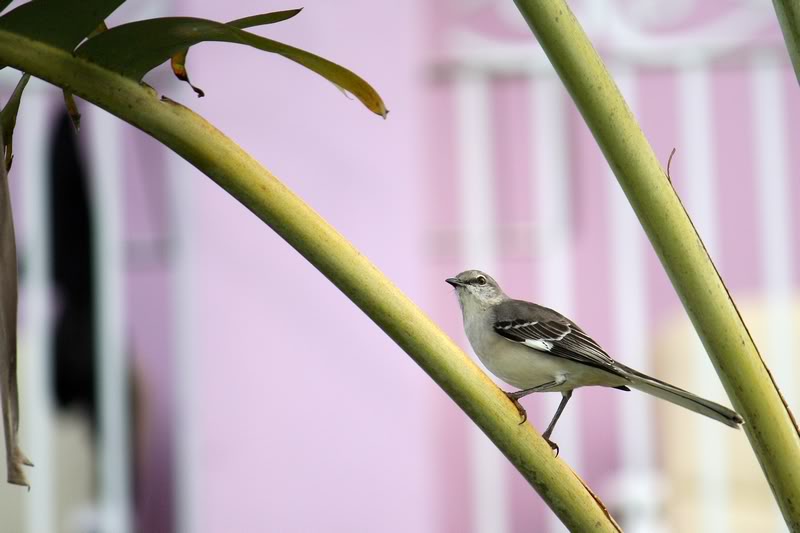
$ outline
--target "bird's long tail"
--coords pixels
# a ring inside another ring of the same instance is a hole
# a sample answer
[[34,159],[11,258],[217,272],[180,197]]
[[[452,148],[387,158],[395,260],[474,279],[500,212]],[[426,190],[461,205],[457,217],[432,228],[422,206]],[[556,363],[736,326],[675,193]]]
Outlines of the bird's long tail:
[[742,417],[732,410],[721,405],[699,397],[689,392],[619,364],[631,380],[628,386],[652,395],[713,419],[731,427],[738,429],[743,423]]

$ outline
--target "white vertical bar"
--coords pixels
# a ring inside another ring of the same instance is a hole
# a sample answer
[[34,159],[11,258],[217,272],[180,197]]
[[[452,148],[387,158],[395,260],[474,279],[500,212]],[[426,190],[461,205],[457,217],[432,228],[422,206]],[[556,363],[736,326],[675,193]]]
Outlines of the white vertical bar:
[[25,299],[24,329],[20,344],[22,360],[19,365],[25,368],[24,384],[21,388],[21,427],[23,448],[36,467],[25,470],[31,484],[31,491],[25,499],[27,531],[31,533],[49,533],[55,530],[55,455],[52,448],[53,438],[54,407],[52,393],[52,334],[50,306],[50,254],[49,183],[47,176],[46,139],[50,130],[49,95],[55,94],[45,90],[44,83],[36,79],[31,79],[23,98],[22,111],[25,115],[16,128],[15,159],[25,163],[18,166],[25,169],[25,174],[14,177],[13,169],[10,180],[22,188],[24,227],[26,235],[24,253],[25,274],[21,293]]
[[[494,273],[495,259],[495,218],[490,126],[490,103],[487,79],[479,75],[465,75],[456,82],[457,132],[459,171],[461,177],[460,196],[462,223],[464,229],[462,247],[468,266]],[[499,451],[478,428],[471,426],[470,454],[471,458],[472,522],[475,533],[503,533],[509,531],[508,496],[508,481],[504,475],[505,459]]]
[[[612,282],[615,304],[615,325],[618,356],[633,368],[645,372],[649,370],[649,361],[647,356],[648,340],[648,327],[642,229],[613,172],[609,170],[609,201],[611,208],[611,240]],[[653,467],[653,435],[649,401],[641,398],[625,398],[621,406],[624,435],[620,442],[625,467],[633,471],[647,471]],[[635,74],[627,68],[614,68],[615,79],[630,108],[635,112],[636,96]],[[637,431],[631,432],[626,430],[636,426]]]
[[[754,57],[752,69],[753,104],[752,108],[754,125],[753,138],[756,162],[755,166],[760,224],[760,254],[767,305],[766,358],[789,406],[796,406],[798,401],[796,371],[793,356],[795,349],[795,331],[793,301],[795,292],[793,288],[792,227],[790,208],[790,178],[788,166],[787,124],[785,120],[786,103],[781,76],[783,65],[774,55]],[[782,524],[782,519],[776,506],[776,525]]]
[[786,333],[797,329],[793,326],[792,253],[789,174],[788,167],[787,125],[784,118],[786,107],[780,69],[782,65],[774,56],[763,56],[757,60],[753,68],[752,82],[754,99],[753,112],[754,125],[753,138],[755,149],[759,212],[761,219],[761,258],[769,310],[768,354],[775,374],[783,383],[784,393],[789,404],[794,405],[796,390],[794,381],[795,371],[792,358],[794,337]]
[[[609,256],[611,267],[615,339],[616,352],[611,355],[637,370],[648,373],[649,324],[644,256],[644,234],[632,208],[610,168],[608,182],[608,201],[611,220],[611,252]],[[620,422],[618,438],[623,465],[619,488],[625,530],[633,533],[658,531],[664,528],[658,521],[662,502],[659,491],[659,479],[655,470],[653,408],[652,400],[645,395],[635,394],[619,396]],[[631,110],[635,113],[637,101],[636,73],[627,66],[612,65],[614,77]]]
[[490,109],[488,80],[477,74],[473,76],[465,76],[457,82],[457,103],[459,172],[461,177],[460,197],[462,224],[465,230],[463,248],[467,261],[476,268],[492,272],[495,260],[495,198],[491,150]]
[[[538,220],[532,233],[535,260],[541,267],[538,288],[538,299],[545,305],[556,309],[569,317],[574,311],[573,284],[572,277],[573,271],[570,184],[567,143],[567,115],[564,89],[553,72],[530,82],[532,102],[531,111],[531,122],[535,131],[535,164],[531,166],[534,173],[531,180],[536,186],[531,188],[531,209],[537,213]],[[580,395],[575,395],[568,406],[569,414],[560,419],[553,438],[559,445],[562,453],[576,471],[580,472],[582,468],[582,454],[580,424]],[[546,406],[546,412],[553,414],[561,400],[561,394],[537,394],[537,401]],[[549,513],[549,531],[567,531],[554,513]]]
[[171,278],[170,282],[172,289],[171,299],[173,328],[173,353],[175,357],[174,383],[175,421],[174,427],[175,489],[175,508],[176,531],[180,533],[193,533],[199,531],[197,509],[198,472],[197,449],[198,437],[195,417],[198,407],[195,391],[197,359],[192,340],[192,327],[194,302],[192,290],[194,278],[190,245],[191,220],[189,207],[191,203],[191,167],[174,153],[169,152],[167,156],[170,209],[171,214],[170,239],[172,250],[170,256]]
[[[713,260],[717,255],[717,219],[715,199],[716,170],[714,164],[714,146],[711,107],[712,107],[709,73],[704,66],[683,70],[678,76],[678,95],[680,138],[685,160],[685,176],[682,180],[686,191],[686,207]],[[698,529],[708,533],[729,531],[727,508],[728,498],[726,469],[727,461],[727,450],[716,425],[701,417],[694,417],[698,429],[699,463],[701,470],[702,518]],[[693,359],[696,382],[704,384],[704,389],[696,391],[705,397],[721,392],[721,386],[712,365],[698,339]]]
[[89,111],[88,129],[91,133],[92,208],[95,214],[94,234],[96,246],[93,258],[96,272],[98,333],[96,338],[98,368],[100,479],[100,495],[105,533],[127,533],[131,529],[130,490],[129,381],[125,337],[125,262],[122,190],[122,150],[119,121],[107,113],[93,107]]

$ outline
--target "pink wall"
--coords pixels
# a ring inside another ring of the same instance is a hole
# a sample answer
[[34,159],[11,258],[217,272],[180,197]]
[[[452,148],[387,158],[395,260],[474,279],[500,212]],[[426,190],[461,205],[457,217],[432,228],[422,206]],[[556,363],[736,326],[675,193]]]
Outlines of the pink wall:
[[[201,531],[467,531],[470,527],[468,421],[430,380],[351,303],[268,228],[205,177],[189,169],[186,184],[191,204],[192,314],[198,397],[198,480],[195,522]],[[330,84],[282,58],[227,44],[204,44],[193,50],[188,64],[192,81],[208,94],[198,101],[187,86],[170,91],[169,96],[194,108],[238,142],[322,214],[466,347],[458,311],[444,278],[473,265],[465,264],[457,242],[462,232],[459,205],[454,101],[451,82],[429,80],[430,64],[446,50],[446,37],[453,28],[468,27],[502,37],[503,26],[480,9],[468,15],[454,15],[452,2],[394,2],[379,6],[352,1],[308,3],[297,19],[256,31],[319,53],[360,73],[380,91],[392,113],[385,122],[344,97]],[[764,281],[752,251],[757,244],[750,109],[743,72],[728,67],[712,70],[713,106],[720,228],[718,265],[735,296],[760,291]],[[609,178],[605,162],[577,112],[570,110],[568,129],[574,209],[578,210],[573,238],[575,319],[614,354],[617,343],[613,329],[608,191],[618,185]],[[536,214],[527,203],[531,164],[544,155],[531,149],[536,140],[526,121],[531,111],[526,79],[494,80],[489,88],[497,186],[497,224],[504,226],[536,224]],[[584,434],[592,437],[581,449],[585,467],[580,474],[601,494],[620,466],[618,391],[592,390],[576,394]],[[633,81],[639,93],[638,117],[655,148],[665,161],[672,147],[679,148],[673,172],[678,193],[683,193],[687,178],[682,166],[674,75],[666,69],[645,69]],[[498,235],[498,277],[512,295],[536,298],[539,263],[530,250],[511,247]],[[652,328],[680,311],[679,303],[655,256],[645,244],[648,311]],[[548,510],[509,466],[510,506],[513,532],[543,528]],[[263,11],[298,7],[289,3],[238,2],[234,8],[216,2],[182,2],[179,12],[223,21]],[[800,105],[794,81],[786,69],[787,124],[800,124]],[[538,428],[550,415],[533,399],[526,401]],[[531,39],[525,31],[504,34],[510,41]]]
[[[472,529],[470,422],[418,367],[354,306],[278,236],[203,175],[186,165],[182,171],[189,212],[190,289],[193,307],[188,310],[195,378],[196,462],[193,517],[198,533],[281,531],[463,532]],[[443,279],[469,267],[460,246],[464,231],[458,170],[457,115],[453,78],[430,75],[450,52],[454,33],[466,28],[492,40],[533,45],[528,30],[497,15],[498,2],[420,1],[379,3],[312,0],[295,20],[254,30],[323,55],[357,71],[380,91],[392,113],[384,122],[322,79],[283,58],[228,44],[204,44],[192,49],[188,65],[192,80],[208,95],[198,100],[189,87],[169,82],[166,65],[148,79],[158,90],[198,111],[254,155],[353,242],[467,349],[457,305]],[[175,420],[172,299],[169,261],[170,218],[164,154],[155,141],[129,129],[123,164],[133,178],[125,182],[127,238],[152,247],[149,263],[129,256],[128,320],[133,358],[145,384],[146,459],[141,472],[141,531],[161,533],[172,529]],[[752,87],[746,65],[737,51],[709,70],[718,235],[715,261],[735,298],[763,295],[767,279],[759,235],[764,214],[756,199],[762,178],[756,170]],[[521,246],[510,238],[508,228],[528,228],[540,222],[529,196],[542,182],[530,169],[549,154],[537,151],[529,79],[513,75],[491,79],[488,88],[496,215],[497,276],[511,295],[533,299],[543,291],[537,276],[543,266],[527,241]],[[569,236],[574,265],[569,280],[577,297],[573,318],[624,362],[614,323],[609,191],[618,187],[584,122],[569,103],[567,129],[574,230]],[[585,440],[574,453],[583,455],[581,474],[603,499],[621,464],[620,391],[583,390],[573,400]],[[641,126],[664,161],[673,147],[678,149],[672,172],[677,193],[685,196],[691,183],[679,121],[678,83],[673,69],[650,65],[634,75]],[[780,84],[787,103],[780,127],[786,129],[791,207],[800,204],[800,96],[792,71],[784,66]],[[653,330],[683,311],[654,253],[644,244],[648,329]],[[513,468],[506,467],[511,531],[543,530],[550,513]],[[229,20],[265,11],[300,7],[295,3],[244,1],[234,3],[182,0],[170,14]],[[707,2],[688,20],[655,24],[654,35],[701,26],[725,14],[734,2]],[[800,237],[796,209],[791,209],[792,282],[800,283]],[[533,423],[540,427],[550,416],[537,397],[526,400]],[[779,42],[775,22],[755,37],[761,45]],[[613,52],[613,33],[598,37],[603,53]],[[593,3],[576,4],[584,14]],[[625,401],[643,401],[633,393]]]
[[[198,405],[200,441],[197,523],[201,532],[236,531],[360,531],[380,526],[381,531],[433,531],[438,507],[432,438],[435,409],[443,394],[392,342],[326,280],[268,228],[199,173],[192,183],[192,235],[194,322],[198,383],[203,405]],[[192,79],[208,96],[198,101],[187,87],[170,96],[188,104],[225,131],[313,206],[416,300],[424,301],[426,281],[423,240],[424,209],[422,87],[423,15],[420,2],[400,2],[369,10],[364,2],[306,2],[304,12],[294,20],[259,31],[326,56],[357,71],[378,88],[392,113],[386,122],[344,97],[329,83],[282,58],[231,45],[203,45],[192,52],[189,65]],[[184,12],[221,20],[298,5],[249,1],[236,3],[186,2]]]

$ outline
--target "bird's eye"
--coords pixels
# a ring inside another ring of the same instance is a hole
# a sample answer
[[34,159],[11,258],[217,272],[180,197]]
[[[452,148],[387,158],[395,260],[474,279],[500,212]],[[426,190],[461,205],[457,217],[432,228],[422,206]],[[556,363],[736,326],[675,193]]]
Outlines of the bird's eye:
[[485,285],[487,282],[486,278],[483,276],[478,276],[475,281],[477,285]]

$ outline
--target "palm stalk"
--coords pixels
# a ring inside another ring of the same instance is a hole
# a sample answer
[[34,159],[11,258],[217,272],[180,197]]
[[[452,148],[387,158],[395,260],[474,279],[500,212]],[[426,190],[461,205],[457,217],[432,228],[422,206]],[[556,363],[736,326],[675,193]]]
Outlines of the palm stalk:
[[745,431],[789,527],[792,531],[800,531],[800,440],[796,424],[739,313],[692,223],[652,149],[599,56],[564,0],[514,0],[568,90],[608,161],[678,293],[733,404],[745,420]]
[[199,116],[180,104],[157,96],[152,89],[45,43],[0,30],[0,63],[14,67],[47,81],[106,110],[157,139],[212,179],[272,228],[328,278],[414,359],[492,440],[570,529],[578,531],[618,531],[617,527],[601,503],[565,463],[554,457],[549,446],[529,424],[519,425],[519,414],[509,400],[469,358],[412,302],[338,232],[240,147]]

